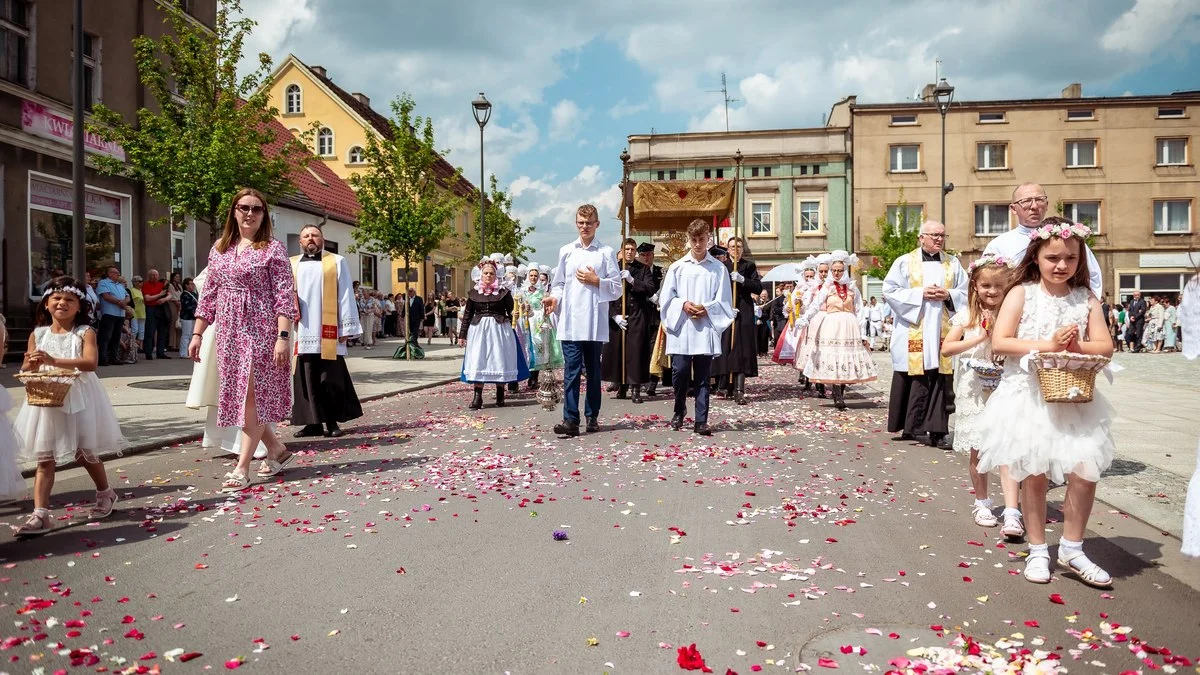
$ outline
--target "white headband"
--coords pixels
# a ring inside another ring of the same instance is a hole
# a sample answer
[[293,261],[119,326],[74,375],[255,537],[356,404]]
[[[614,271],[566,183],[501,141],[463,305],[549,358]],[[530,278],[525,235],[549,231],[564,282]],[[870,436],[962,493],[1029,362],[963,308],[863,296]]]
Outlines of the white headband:
[[85,294],[76,288],[69,286],[61,286],[57,287],[52,287],[45,290],[42,296],[43,299],[47,298],[55,293],[69,293],[73,294],[82,300],[86,299]]

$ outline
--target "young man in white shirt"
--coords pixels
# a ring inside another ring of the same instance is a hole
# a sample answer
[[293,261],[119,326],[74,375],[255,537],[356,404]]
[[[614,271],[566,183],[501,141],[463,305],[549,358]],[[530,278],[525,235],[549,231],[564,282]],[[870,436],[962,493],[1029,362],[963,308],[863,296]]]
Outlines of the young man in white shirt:
[[608,303],[621,297],[622,279],[613,249],[596,240],[599,219],[596,207],[587,203],[577,209],[576,226],[580,238],[561,248],[550,294],[543,302],[544,311],[557,315],[557,336],[562,345],[564,360],[564,403],[562,423],[555,425],[554,432],[561,436],[574,437],[579,435],[579,394],[581,374],[586,370],[587,380],[585,412],[587,420],[586,432],[599,431],[598,417],[601,404],[601,381],[600,362],[601,346],[609,340]]
[[695,219],[687,226],[688,253],[668,268],[660,294],[661,320],[666,336],[666,352],[672,360],[672,381],[675,398],[674,415],[671,421],[672,428],[677,431],[682,427],[686,413],[686,398],[691,382],[696,384],[694,433],[706,436],[713,434],[707,423],[710,388],[710,376],[713,357],[722,353],[722,334],[735,321],[730,274],[723,264],[709,254],[710,224],[702,219]]

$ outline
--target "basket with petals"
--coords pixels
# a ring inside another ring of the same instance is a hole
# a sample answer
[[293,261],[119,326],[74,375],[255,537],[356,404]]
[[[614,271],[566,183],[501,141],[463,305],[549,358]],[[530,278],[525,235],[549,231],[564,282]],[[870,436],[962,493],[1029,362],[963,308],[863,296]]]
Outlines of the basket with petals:
[[1108,357],[1067,352],[1038,353],[1033,359],[1033,364],[1042,393],[1043,400],[1048,403],[1084,403],[1093,401],[1096,374],[1106,367],[1111,361]]
[[998,365],[990,361],[971,359],[965,364],[974,371],[980,382],[981,386],[984,390],[995,390],[999,384],[1004,370],[1003,365]]
[[62,407],[71,387],[80,374],[78,370],[57,368],[50,370],[18,373],[15,377],[24,384],[26,392],[26,401],[29,405],[37,407]]

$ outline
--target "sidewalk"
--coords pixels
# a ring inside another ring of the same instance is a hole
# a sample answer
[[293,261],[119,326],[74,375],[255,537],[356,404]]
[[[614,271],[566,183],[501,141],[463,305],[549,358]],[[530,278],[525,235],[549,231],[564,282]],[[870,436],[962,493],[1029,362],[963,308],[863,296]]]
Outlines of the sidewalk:
[[[197,438],[203,433],[206,411],[188,409],[184,406],[192,371],[193,362],[175,357],[168,360],[141,361],[136,364],[102,368],[97,371],[112,401],[123,432],[130,444],[125,453],[186,442]],[[431,345],[422,344],[427,358],[414,361],[392,360],[392,354],[401,341],[397,339],[381,340],[371,351],[357,346],[350,349],[346,361],[360,399],[364,402],[408,391],[425,388],[456,379],[460,372],[462,348],[449,345],[447,338],[439,338]],[[14,406],[8,417],[14,420],[25,396],[24,388],[14,379],[20,365],[9,363],[0,373],[0,386],[5,387],[14,399]]]

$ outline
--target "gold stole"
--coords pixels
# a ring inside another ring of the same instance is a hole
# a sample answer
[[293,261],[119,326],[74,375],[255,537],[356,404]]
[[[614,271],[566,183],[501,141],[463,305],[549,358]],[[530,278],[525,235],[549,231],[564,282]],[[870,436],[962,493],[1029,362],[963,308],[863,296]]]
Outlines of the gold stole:
[[[322,285],[321,338],[321,360],[336,360],[339,340],[337,262],[334,256],[327,251],[322,253],[321,261],[323,278]],[[302,256],[298,255],[291,258],[294,276],[298,280],[298,267]]]
[[[923,315],[908,330],[908,375],[924,375],[924,339],[923,332],[924,324]],[[910,288],[924,288],[923,277],[923,261],[920,247],[908,255],[908,265],[910,280]],[[948,255],[943,252],[941,262],[944,273],[944,288],[949,289],[954,286],[954,275]],[[953,374],[952,357],[940,356],[938,372],[942,374]],[[943,341],[950,329],[949,312],[943,306],[940,335]]]

